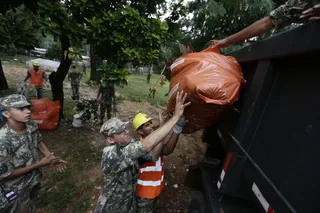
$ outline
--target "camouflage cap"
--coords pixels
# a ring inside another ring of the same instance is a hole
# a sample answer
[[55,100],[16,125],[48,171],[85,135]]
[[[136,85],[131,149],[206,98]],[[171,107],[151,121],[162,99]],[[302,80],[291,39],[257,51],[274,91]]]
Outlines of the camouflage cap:
[[1,104],[4,108],[15,107],[13,108],[18,108],[27,106],[31,105],[27,100],[25,96],[18,94],[14,94],[1,98],[0,99],[0,106]]
[[120,119],[116,118],[111,118],[103,124],[100,130],[100,134],[101,133],[105,136],[111,136],[113,134],[117,134],[123,132],[126,128],[129,122],[122,122]]

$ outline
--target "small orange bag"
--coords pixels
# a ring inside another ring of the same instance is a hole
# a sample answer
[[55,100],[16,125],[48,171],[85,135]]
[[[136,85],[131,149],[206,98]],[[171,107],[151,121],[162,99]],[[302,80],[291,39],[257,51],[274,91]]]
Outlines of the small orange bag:
[[57,128],[59,120],[59,114],[61,106],[59,101],[52,101],[47,98],[42,98],[44,99],[34,99],[29,101],[33,104],[34,113],[32,116],[32,120],[37,124],[39,129],[42,130],[52,130]]
[[168,97],[168,104],[167,109],[168,113],[174,112],[177,91],[183,91],[188,94],[187,101],[191,101],[191,105],[187,107],[184,114],[188,122],[182,131],[185,133],[191,133],[204,128],[208,127],[217,121],[227,112],[231,109],[233,104],[238,100],[241,86],[245,81],[243,77],[241,68],[236,59],[230,56],[225,56],[220,54],[219,50],[211,46],[200,52],[187,54],[175,60],[171,67],[171,73],[172,77],[170,83],[170,91]]

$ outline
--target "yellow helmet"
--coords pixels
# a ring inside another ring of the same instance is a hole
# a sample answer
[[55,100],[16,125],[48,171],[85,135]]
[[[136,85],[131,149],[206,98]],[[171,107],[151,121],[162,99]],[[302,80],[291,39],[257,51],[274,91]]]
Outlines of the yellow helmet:
[[35,61],[33,61],[32,64],[34,66],[39,66],[39,62]]
[[152,118],[146,114],[140,113],[138,113],[133,119],[132,123],[134,131],[135,131],[142,125],[150,121],[151,119],[152,121]]

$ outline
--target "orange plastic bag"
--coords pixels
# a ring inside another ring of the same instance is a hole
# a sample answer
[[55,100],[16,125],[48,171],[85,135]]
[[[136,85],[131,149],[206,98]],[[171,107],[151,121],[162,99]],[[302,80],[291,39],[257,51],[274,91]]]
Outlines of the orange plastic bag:
[[29,101],[33,104],[34,113],[32,116],[32,120],[37,124],[39,129],[42,130],[52,130],[57,128],[59,120],[59,114],[61,106],[59,101],[52,101],[47,98],[42,98],[44,99],[34,99]]
[[171,65],[171,73],[172,77],[170,83],[170,91],[168,97],[168,104],[167,109],[168,113],[174,112],[175,102],[177,91],[183,91],[189,94],[187,100],[193,102],[186,109],[184,114],[188,122],[183,131],[185,133],[191,133],[204,128],[208,127],[217,121],[227,112],[231,109],[233,104],[238,100],[240,89],[242,85],[245,81],[243,77],[241,68],[236,59],[230,56],[221,55],[217,49],[213,49],[212,46],[200,52],[194,53],[190,53],[179,58]]

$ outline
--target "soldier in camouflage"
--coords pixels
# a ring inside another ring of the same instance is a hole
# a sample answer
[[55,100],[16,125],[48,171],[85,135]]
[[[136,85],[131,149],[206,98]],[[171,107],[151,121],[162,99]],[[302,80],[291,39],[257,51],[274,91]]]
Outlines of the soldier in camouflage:
[[80,70],[78,69],[76,69],[76,65],[74,63],[71,67],[71,68],[68,75],[68,79],[71,83],[72,95],[72,99],[75,100],[79,100],[79,91],[80,81],[82,77],[82,74]]
[[139,167],[138,162],[138,158],[148,155],[153,158],[151,150],[164,139],[182,115],[185,109],[191,102],[184,104],[186,97],[182,92],[177,95],[175,112],[172,118],[156,131],[152,133],[142,141],[137,141],[132,139],[127,128],[128,122],[123,122],[117,118],[110,119],[102,125],[100,131],[105,138],[107,145],[103,151],[101,166],[105,182],[101,191],[95,211],[95,213],[135,213],[137,210],[137,206],[135,192],[137,180],[137,176]]
[[[6,118],[6,123],[0,130],[0,185],[3,191],[7,191],[12,190],[18,197],[30,213],[33,212],[34,206],[34,201],[37,197],[40,189],[40,181],[42,177],[41,167],[60,162],[60,159],[52,155],[46,146],[42,141],[42,137],[36,125],[31,119],[30,104],[23,95],[14,94],[0,99],[0,103],[2,108],[2,115]],[[36,149],[46,156],[39,161]]]
[[239,32],[221,40],[217,40],[214,47],[221,48],[227,47],[233,43],[238,43],[250,38],[260,35],[274,28],[278,29],[286,26],[292,23],[303,23],[309,20],[313,20],[320,19],[320,0],[288,0],[285,4],[281,5],[270,13],[270,15],[266,17],[261,19],[244,29]]
[[115,110],[116,100],[114,86],[113,84],[106,80],[101,80],[99,89],[97,97],[97,101],[99,98],[101,94],[100,109],[100,124],[103,124],[104,116],[105,118],[105,113],[107,110],[107,118],[110,119],[112,114],[112,105],[114,106],[114,110]]

